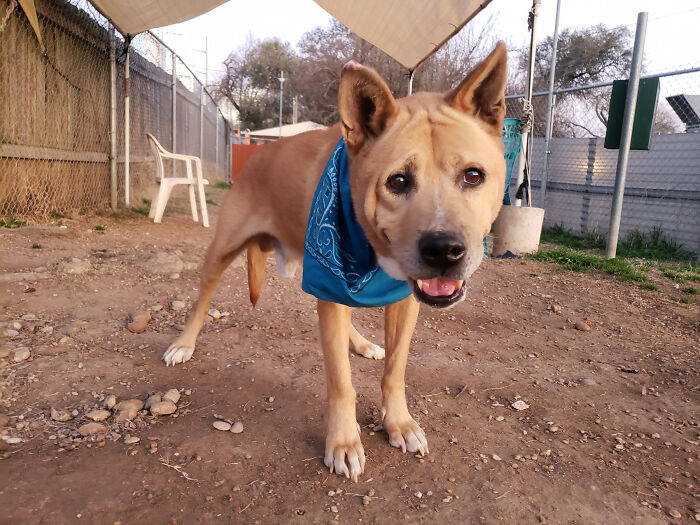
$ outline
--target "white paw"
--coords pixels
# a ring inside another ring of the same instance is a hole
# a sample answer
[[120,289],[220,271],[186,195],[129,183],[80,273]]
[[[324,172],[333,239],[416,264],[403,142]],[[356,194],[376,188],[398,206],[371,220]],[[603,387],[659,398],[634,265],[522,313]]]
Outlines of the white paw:
[[324,461],[325,465],[329,468],[331,474],[334,472],[340,475],[344,475],[356,482],[365,469],[365,456],[360,437],[360,426],[353,420],[351,424],[349,421],[347,427],[343,426],[332,430],[327,437]]
[[385,350],[378,345],[369,343],[371,344],[364,345],[360,348],[355,350],[357,354],[369,359],[382,360],[385,356]]
[[172,346],[164,353],[163,358],[167,366],[183,363],[191,359],[194,351],[194,347],[180,346]]
[[412,453],[418,452],[422,456],[429,454],[429,449],[427,439],[423,430],[410,416],[402,417],[399,421],[393,420],[388,420],[384,417],[386,413],[383,408],[383,425],[389,436],[389,442],[391,446],[401,449],[404,454],[407,450]]

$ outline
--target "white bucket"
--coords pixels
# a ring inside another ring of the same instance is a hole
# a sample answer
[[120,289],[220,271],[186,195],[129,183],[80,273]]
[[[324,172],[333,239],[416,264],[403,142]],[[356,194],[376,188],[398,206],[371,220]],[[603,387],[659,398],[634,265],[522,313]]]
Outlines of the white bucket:
[[493,226],[493,245],[492,256],[498,257],[509,251],[517,255],[523,255],[537,252],[544,218],[544,209],[535,207],[503,206]]

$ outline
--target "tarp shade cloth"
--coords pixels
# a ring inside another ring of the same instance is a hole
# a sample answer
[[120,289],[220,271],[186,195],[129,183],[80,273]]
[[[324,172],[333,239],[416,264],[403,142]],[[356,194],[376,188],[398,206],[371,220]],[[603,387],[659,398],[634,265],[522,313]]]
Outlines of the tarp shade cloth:
[[30,24],[34,31],[42,51],[45,51],[44,43],[43,42],[39,24],[35,5],[34,0],[18,0],[20,5],[24,12]]
[[178,23],[197,17],[226,2],[225,0],[92,0],[93,5],[106,17],[111,20],[117,29],[123,34],[135,35],[150,29]]
[[315,2],[343,24],[359,36],[377,47],[408,69],[413,70],[437,50],[485,7],[492,0],[351,0],[315,0]]

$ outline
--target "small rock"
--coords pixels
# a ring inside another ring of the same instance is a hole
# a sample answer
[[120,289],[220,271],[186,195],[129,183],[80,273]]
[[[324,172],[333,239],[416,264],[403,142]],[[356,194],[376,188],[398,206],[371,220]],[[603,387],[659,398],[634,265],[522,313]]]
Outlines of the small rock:
[[14,437],[4,436],[3,439],[7,444],[17,444],[22,442],[22,439],[18,437]]
[[213,427],[218,430],[223,431],[228,431],[230,430],[232,426],[231,424],[224,421],[223,421],[218,420],[213,423]]
[[329,490],[327,494],[330,497],[334,497],[336,494],[334,490]]
[[233,433],[238,434],[243,432],[244,426],[243,428],[243,423],[239,421],[237,421],[231,426],[230,431]]
[[14,321],[9,324],[9,328],[19,331],[21,330],[23,326],[21,322],[17,321]]
[[121,423],[125,421],[134,419],[138,413],[144,406],[144,402],[137,399],[131,399],[122,401],[114,407],[117,412],[116,422]]
[[165,252],[158,252],[148,259],[139,263],[139,266],[154,274],[171,274],[181,272],[184,268],[184,264],[178,255]]
[[186,307],[186,303],[184,301],[176,300],[171,302],[171,309],[174,311],[178,311],[183,309]]
[[192,390],[188,389],[184,391],[184,393],[186,396],[190,396],[192,394]]
[[502,461],[502,458],[496,454],[492,454],[492,459],[496,461]]
[[212,317],[214,319],[219,319],[223,316],[222,315],[217,309],[210,309],[208,313],[208,315]]
[[19,347],[13,350],[13,362],[21,362],[27,360],[31,355],[30,350],[26,347]]
[[180,278],[180,274],[178,273],[173,273],[169,274],[168,278],[172,280],[176,280]]
[[4,427],[8,425],[10,418],[5,414],[0,414],[0,427]]
[[151,319],[150,312],[146,311],[140,311],[133,315],[132,322],[127,325],[127,327],[130,332],[139,334],[145,331],[148,323]]
[[180,398],[180,394],[178,390],[176,389],[169,389],[162,397],[162,399],[171,401],[173,404],[177,404]]
[[106,408],[111,410],[114,407],[116,403],[116,399],[115,395],[111,394],[105,398],[104,405]]
[[1,335],[8,338],[12,338],[16,337],[20,334],[17,330],[11,329],[6,329],[2,330]]
[[511,405],[513,409],[520,411],[528,409],[530,405],[521,400],[518,400],[511,404]]
[[154,305],[149,308],[151,311],[156,312],[160,311],[164,308],[163,307],[160,303]]
[[157,403],[163,400],[161,394],[157,393],[148,397],[144,405],[145,410],[149,410],[153,404]]
[[74,417],[69,413],[63,410],[57,409],[51,406],[51,418],[56,421],[63,422],[69,421]]
[[103,421],[109,418],[111,414],[111,412],[107,410],[99,409],[97,410],[93,410],[87,413],[86,417],[96,422]]
[[559,427],[556,425],[551,425],[548,429],[550,432],[555,433],[559,431]]
[[337,507],[338,506],[333,505],[330,510],[331,510],[332,513],[337,514],[339,511]]
[[494,418],[497,422],[501,422],[505,420],[505,417],[499,415]]
[[64,273],[71,274],[81,274],[86,272],[92,269],[91,264],[87,261],[75,257],[71,257],[59,263],[58,270]]
[[672,518],[678,519],[682,517],[682,515],[678,510],[674,509],[669,509],[668,512],[669,516],[674,517]]
[[0,358],[5,358],[9,356],[10,354],[10,349],[8,348],[0,348]]
[[578,321],[574,324],[574,328],[580,331],[582,331],[587,332],[591,330],[591,328],[586,322],[582,321]]
[[423,495],[422,492],[418,491],[413,494],[416,498],[421,499]]
[[[32,321],[37,320],[37,316],[35,314],[29,313],[22,316],[21,319],[29,321]],[[17,328],[13,326],[13,328],[17,329],[18,330],[22,328]]]
[[131,445],[140,442],[140,438],[136,436],[127,435],[124,440],[125,445]]
[[174,413],[177,409],[177,407],[172,401],[167,400],[152,404],[150,408],[151,415],[157,416],[168,415]]
[[371,500],[370,496],[365,495],[364,497],[363,495],[362,502],[363,506],[367,506],[370,504]]
[[579,382],[583,385],[589,386],[593,386],[597,384],[595,380],[588,378],[582,378]]
[[86,436],[94,434],[103,434],[107,432],[107,428],[103,425],[99,423],[94,422],[92,423],[88,423],[79,427],[78,431],[82,436]]

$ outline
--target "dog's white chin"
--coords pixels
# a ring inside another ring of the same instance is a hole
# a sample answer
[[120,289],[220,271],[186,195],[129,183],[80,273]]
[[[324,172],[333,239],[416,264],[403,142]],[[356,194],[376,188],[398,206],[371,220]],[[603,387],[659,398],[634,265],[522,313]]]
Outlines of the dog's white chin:
[[391,277],[398,280],[408,280],[408,276],[406,275],[395,260],[391,258],[380,256],[382,255],[377,254],[377,261],[380,267]]

